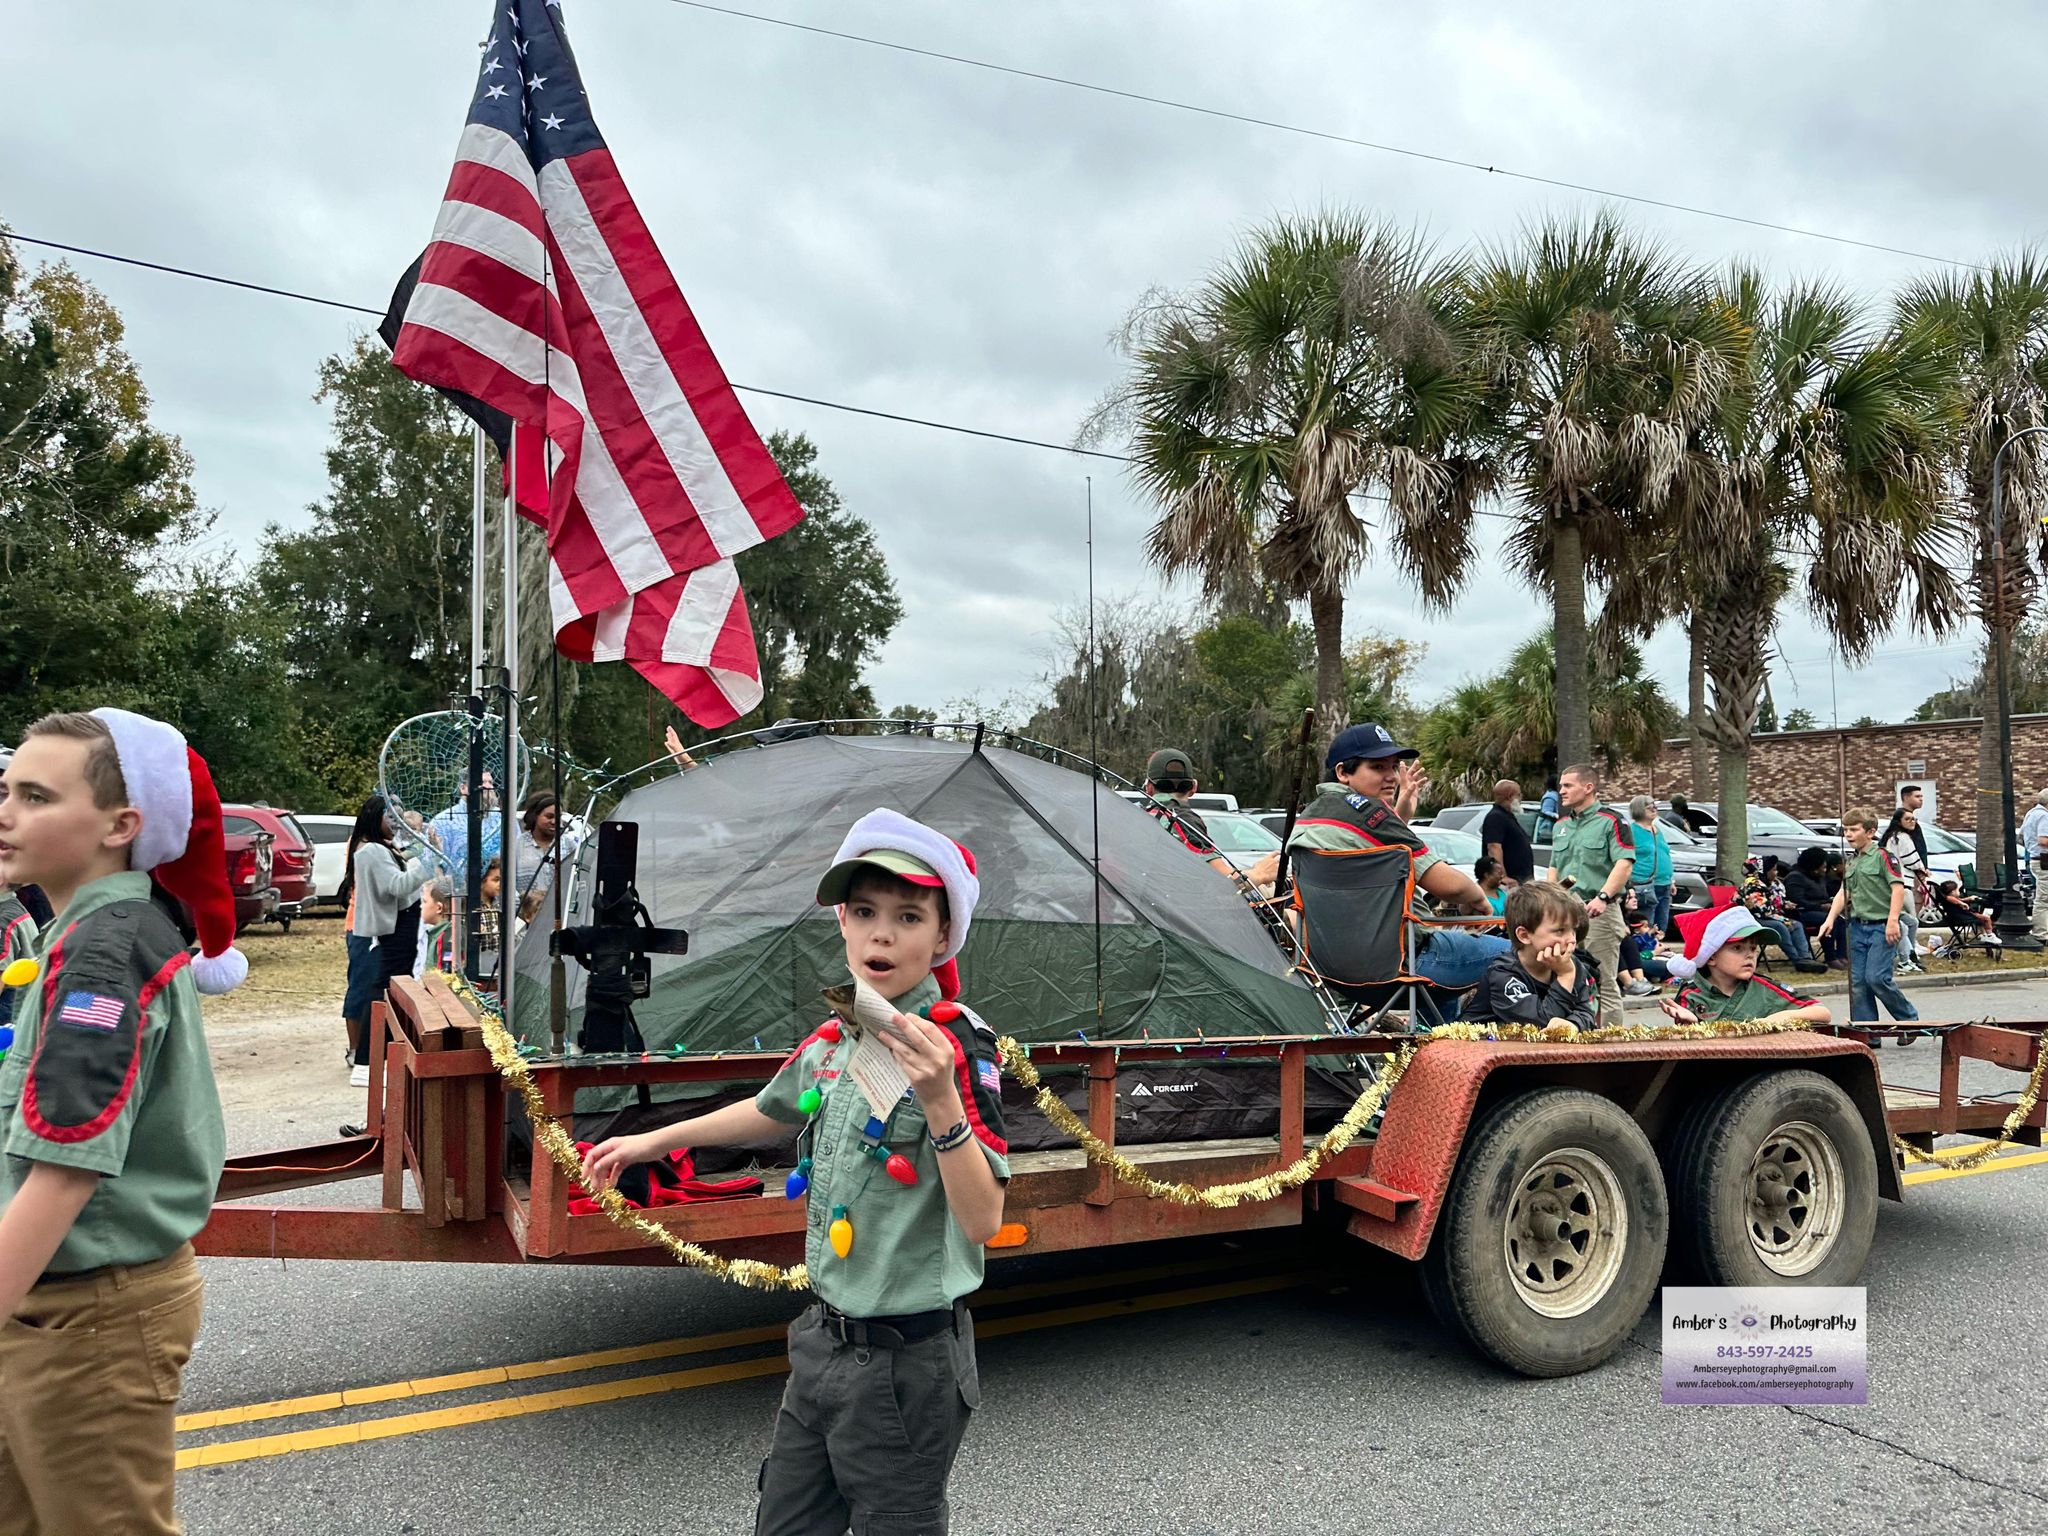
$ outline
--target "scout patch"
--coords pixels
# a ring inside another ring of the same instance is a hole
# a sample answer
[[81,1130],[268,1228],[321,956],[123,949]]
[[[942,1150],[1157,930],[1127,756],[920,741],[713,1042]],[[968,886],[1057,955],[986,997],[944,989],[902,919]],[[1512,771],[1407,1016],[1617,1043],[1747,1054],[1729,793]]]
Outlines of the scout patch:
[[982,1060],[978,1063],[977,1074],[982,1086],[993,1092],[1000,1090],[1000,1068],[997,1062],[990,1060]]
[[117,997],[80,990],[68,993],[57,1016],[58,1022],[82,1028],[111,1032],[119,1030],[125,1006],[124,1000]]

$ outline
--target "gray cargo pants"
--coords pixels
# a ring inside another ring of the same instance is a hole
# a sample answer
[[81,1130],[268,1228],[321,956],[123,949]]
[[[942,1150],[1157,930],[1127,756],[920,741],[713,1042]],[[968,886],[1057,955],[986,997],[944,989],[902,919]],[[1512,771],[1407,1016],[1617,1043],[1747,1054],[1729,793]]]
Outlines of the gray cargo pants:
[[888,1536],[944,1536],[950,1526],[945,1487],[979,1391],[971,1318],[964,1307],[956,1308],[956,1327],[895,1348],[849,1344],[828,1328],[822,1308],[814,1304],[792,1323],[787,1336],[791,1369],[776,1421],[771,1450],[760,1471],[756,1536]]

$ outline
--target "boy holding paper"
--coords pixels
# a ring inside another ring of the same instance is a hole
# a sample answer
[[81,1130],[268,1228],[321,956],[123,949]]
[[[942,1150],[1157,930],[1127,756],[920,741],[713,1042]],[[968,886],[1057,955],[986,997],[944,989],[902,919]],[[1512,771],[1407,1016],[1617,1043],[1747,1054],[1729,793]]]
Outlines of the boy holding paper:
[[840,1009],[795,1050],[756,1098],[652,1131],[603,1141],[585,1155],[584,1176],[601,1188],[627,1167],[687,1146],[754,1144],[804,1126],[790,1196],[809,1195],[805,1258],[818,1300],[790,1326],[791,1372],[760,1481],[756,1536],[809,1536],[869,1529],[944,1533],[948,1524],[945,1485],[979,1392],[971,1319],[963,1300],[981,1284],[984,1244],[1001,1226],[1007,1164],[994,1033],[955,1000],[957,966],[979,891],[972,854],[941,834],[893,811],[875,810],[853,825],[819,885],[817,900],[837,908],[853,987],[833,1000]]

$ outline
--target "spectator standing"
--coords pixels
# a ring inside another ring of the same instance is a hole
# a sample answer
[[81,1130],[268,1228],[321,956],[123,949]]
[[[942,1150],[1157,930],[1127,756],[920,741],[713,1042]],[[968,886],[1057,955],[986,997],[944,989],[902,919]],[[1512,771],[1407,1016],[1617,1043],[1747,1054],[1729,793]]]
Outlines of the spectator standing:
[[1922,970],[1917,957],[1918,914],[1926,899],[1927,863],[1923,830],[1919,827],[1916,812],[1907,800],[1917,804],[1921,797],[1917,789],[1909,787],[1902,795],[1902,806],[1894,812],[1880,838],[1881,847],[1896,861],[1905,882],[1905,898],[1900,919],[1900,932],[1894,966],[1900,971],[1913,972]]
[[1562,809],[1560,781],[1556,775],[1547,778],[1544,792],[1540,799],[1532,836],[1535,841],[1549,841]]
[[395,829],[382,796],[372,795],[362,804],[350,839],[348,867],[343,892],[351,907],[345,942],[348,961],[343,1013],[348,1031],[352,1087],[368,1086],[369,1012],[389,976],[409,972],[415,949],[389,945],[396,957],[389,966],[383,948],[399,926],[402,913],[412,909],[414,944],[417,940],[417,893],[428,871],[425,851],[408,858],[399,854],[393,844]]
[[1498,862],[1506,887],[1510,889],[1535,877],[1531,838],[1520,823],[1521,789],[1513,779],[1501,779],[1493,786],[1493,804],[1483,818],[1480,834],[1484,852]]
[[2034,804],[2024,818],[2020,832],[2020,852],[2026,866],[2031,867],[2035,882],[2032,924],[2036,936],[2048,938],[2048,883],[2043,877],[2048,870],[2048,789],[2043,789],[2036,795]]
[[1585,903],[1588,923],[1584,947],[1597,966],[1601,1024],[1619,1026],[1623,1021],[1623,998],[1620,981],[1621,951],[1629,930],[1620,903],[1630,883],[1635,854],[1633,837],[1624,819],[1599,801],[1600,777],[1591,765],[1580,764],[1567,767],[1558,779],[1558,794],[1563,815],[1552,833],[1552,878],[1571,886]]
[[[552,890],[556,864],[555,849],[559,833],[559,806],[556,795],[541,790],[530,796],[521,810],[520,829],[515,838],[514,867],[516,886],[522,906],[530,896],[545,897]],[[579,844],[572,835],[561,843],[560,858],[564,864],[576,858]]]
[[1635,858],[1631,878],[1640,913],[1661,941],[1670,927],[1675,875],[1668,839],[1661,829],[1656,802],[1648,796],[1637,796],[1629,804]]
[[[465,891],[468,847],[468,792],[466,778],[458,787],[458,801],[435,815],[427,825],[427,840],[439,853],[449,872],[453,889],[459,893]],[[499,814],[493,772],[484,770],[481,781],[481,856],[487,860],[500,853],[503,830],[502,818]]]

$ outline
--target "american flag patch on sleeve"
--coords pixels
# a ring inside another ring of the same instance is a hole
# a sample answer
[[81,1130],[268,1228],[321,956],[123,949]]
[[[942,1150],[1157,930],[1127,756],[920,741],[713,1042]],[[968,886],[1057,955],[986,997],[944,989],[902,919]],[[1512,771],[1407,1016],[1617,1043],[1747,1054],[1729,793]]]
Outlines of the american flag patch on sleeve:
[[977,1074],[982,1087],[992,1092],[999,1091],[1000,1085],[1000,1068],[997,1062],[990,1060],[983,1060],[978,1063]]
[[80,990],[68,993],[57,1016],[59,1022],[79,1027],[111,1032],[119,1030],[125,1009],[124,1001],[117,997]]

